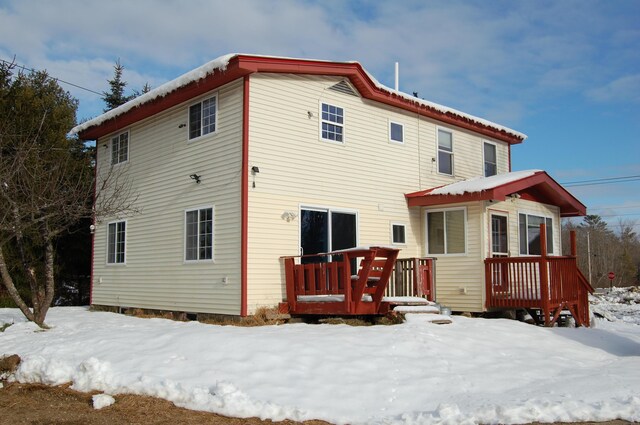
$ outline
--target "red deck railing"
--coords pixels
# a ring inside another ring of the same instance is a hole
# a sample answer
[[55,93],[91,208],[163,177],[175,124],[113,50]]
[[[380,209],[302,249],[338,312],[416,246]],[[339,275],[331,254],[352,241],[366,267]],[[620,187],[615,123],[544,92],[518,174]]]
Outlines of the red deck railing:
[[578,326],[589,326],[589,314],[588,293],[594,291],[577,267],[575,243],[575,233],[571,233],[571,256],[548,256],[546,252],[546,232],[545,225],[541,224],[541,238],[542,255],[534,257],[507,257],[489,258],[485,260],[486,308],[515,308],[540,309],[543,313],[546,326],[553,326],[563,309],[569,309]]
[[431,301],[435,301],[435,263],[433,258],[399,258],[396,261],[394,270],[385,295],[390,297],[405,296],[410,296],[423,297]]
[[385,314],[389,309],[389,305],[382,300],[384,295],[391,296],[419,295],[433,300],[433,259],[396,259],[400,250],[383,247],[372,247],[367,249],[353,249],[312,255],[283,257],[285,274],[287,301],[283,305],[290,314],[362,315]]

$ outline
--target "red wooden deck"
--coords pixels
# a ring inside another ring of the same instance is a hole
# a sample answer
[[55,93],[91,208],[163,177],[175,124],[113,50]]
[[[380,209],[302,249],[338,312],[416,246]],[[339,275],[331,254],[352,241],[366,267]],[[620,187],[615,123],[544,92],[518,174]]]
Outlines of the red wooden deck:
[[[384,295],[391,291],[396,295],[421,295],[433,300],[433,268],[431,259],[396,259],[400,250],[386,247],[373,247],[365,249],[355,249],[303,256],[283,257],[286,283],[287,299],[281,306],[281,311],[296,315],[377,315],[386,314],[389,310],[389,303],[383,301]],[[357,273],[352,268],[354,264],[358,264]],[[391,288],[387,288],[390,281],[394,282]],[[406,290],[411,290],[412,294],[407,294]]]
[[564,309],[569,310],[574,318],[577,326],[589,326],[589,313],[588,294],[594,290],[577,267],[575,233],[571,233],[571,256],[548,256],[546,252],[546,232],[545,225],[541,223],[541,238],[542,256],[489,258],[485,260],[486,308],[521,308],[542,310],[545,326],[553,326]]

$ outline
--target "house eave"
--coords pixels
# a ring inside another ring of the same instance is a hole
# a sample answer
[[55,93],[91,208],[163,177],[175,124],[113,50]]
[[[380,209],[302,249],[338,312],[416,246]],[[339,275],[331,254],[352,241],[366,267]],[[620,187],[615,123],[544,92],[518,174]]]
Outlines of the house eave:
[[364,98],[406,110],[443,123],[479,133],[484,136],[511,144],[521,143],[526,136],[475,117],[446,108],[438,108],[433,104],[417,99],[412,99],[402,93],[386,90],[369,75],[358,62],[335,62],[238,54],[232,57],[224,69],[216,69],[201,79],[188,83],[167,94],[132,107],[110,119],[86,127],[78,131],[79,138],[83,140],[94,140],[128,126],[235,80],[254,73],[281,73],[340,76],[348,79]]

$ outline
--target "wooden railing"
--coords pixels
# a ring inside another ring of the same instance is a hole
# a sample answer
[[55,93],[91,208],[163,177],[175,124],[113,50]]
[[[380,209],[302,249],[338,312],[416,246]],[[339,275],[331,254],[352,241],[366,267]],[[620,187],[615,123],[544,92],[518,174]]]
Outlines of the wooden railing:
[[423,297],[431,301],[435,300],[435,283],[434,279],[435,273],[435,262],[433,258],[403,258],[396,260],[394,271],[391,276],[391,280],[387,288],[385,295],[390,297],[407,296],[412,296]]
[[385,247],[373,247],[366,249],[353,249],[313,255],[283,257],[285,274],[288,311],[293,314],[330,314],[351,315],[384,314],[382,300],[397,258],[399,250]]
[[489,258],[485,260],[486,308],[519,308],[540,309],[543,313],[546,326],[552,326],[557,320],[562,310],[567,309],[572,313],[577,325],[589,326],[589,316],[588,293],[594,291],[577,267],[575,243],[575,232],[571,236],[572,256],[548,256],[546,252],[546,232],[545,225],[541,223],[541,256]]

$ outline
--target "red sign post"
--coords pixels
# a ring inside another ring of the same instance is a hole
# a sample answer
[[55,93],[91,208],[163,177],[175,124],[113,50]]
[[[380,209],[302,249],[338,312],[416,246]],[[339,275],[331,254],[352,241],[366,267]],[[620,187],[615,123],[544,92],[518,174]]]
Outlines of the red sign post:
[[615,278],[615,273],[613,272],[609,272],[608,275],[608,277],[610,281],[610,290],[612,287],[612,283]]

